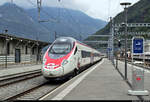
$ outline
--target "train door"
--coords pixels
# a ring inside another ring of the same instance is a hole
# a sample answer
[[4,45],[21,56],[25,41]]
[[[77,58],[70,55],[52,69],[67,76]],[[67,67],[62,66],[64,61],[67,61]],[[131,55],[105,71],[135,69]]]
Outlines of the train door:
[[81,56],[81,50],[78,50],[77,55],[78,56],[77,61],[77,67],[80,68],[81,66],[82,59]]
[[81,60],[80,55],[81,51],[76,47],[74,54],[74,63],[76,68],[80,68],[80,64]]
[[94,61],[94,55],[95,54],[91,53],[90,61],[91,65]]
[[20,55],[20,49],[15,49],[15,63],[20,63],[21,59],[20,61],[21,56],[20,58],[21,53]]

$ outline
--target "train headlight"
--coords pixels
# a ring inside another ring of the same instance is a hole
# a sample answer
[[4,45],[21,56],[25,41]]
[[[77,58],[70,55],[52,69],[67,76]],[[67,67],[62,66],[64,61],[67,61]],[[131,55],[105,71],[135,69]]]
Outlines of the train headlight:
[[69,62],[67,60],[63,60],[62,65],[65,65]]

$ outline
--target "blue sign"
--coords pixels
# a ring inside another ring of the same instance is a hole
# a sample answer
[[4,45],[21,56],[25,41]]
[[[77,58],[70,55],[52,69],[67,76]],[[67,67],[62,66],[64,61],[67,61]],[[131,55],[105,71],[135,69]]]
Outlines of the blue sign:
[[133,53],[136,54],[142,54],[144,52],[144,48],[143,45],[144,47],[143,41],[144,43],[144,39],[142,38],[134,38],[133,41]]
[[107,51],[112,51],[112,48],[107,48]]

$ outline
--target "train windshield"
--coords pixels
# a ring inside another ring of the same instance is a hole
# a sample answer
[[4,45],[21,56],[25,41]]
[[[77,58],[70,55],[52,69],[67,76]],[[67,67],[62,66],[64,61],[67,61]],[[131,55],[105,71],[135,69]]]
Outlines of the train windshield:
[[51,48],[49,52],[51,53],[49,54],[68,54],[71,50],[71,44],[67,43],[57,43],[53,44],[53,46]]

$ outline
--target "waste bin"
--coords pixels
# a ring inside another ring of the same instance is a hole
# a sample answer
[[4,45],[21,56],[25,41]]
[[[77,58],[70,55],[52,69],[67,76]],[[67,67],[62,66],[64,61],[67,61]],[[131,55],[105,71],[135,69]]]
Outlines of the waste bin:
[[133,68],[132,71],[132,89],[137,91],[141,91],[144,90],[144,70],[143,69],[139,69]]
[[128,90],[128,94],[131,95],[149,95],[149,92],[146,90],[144,90],[144,69],[142,69],[132,68],[132,90]]

